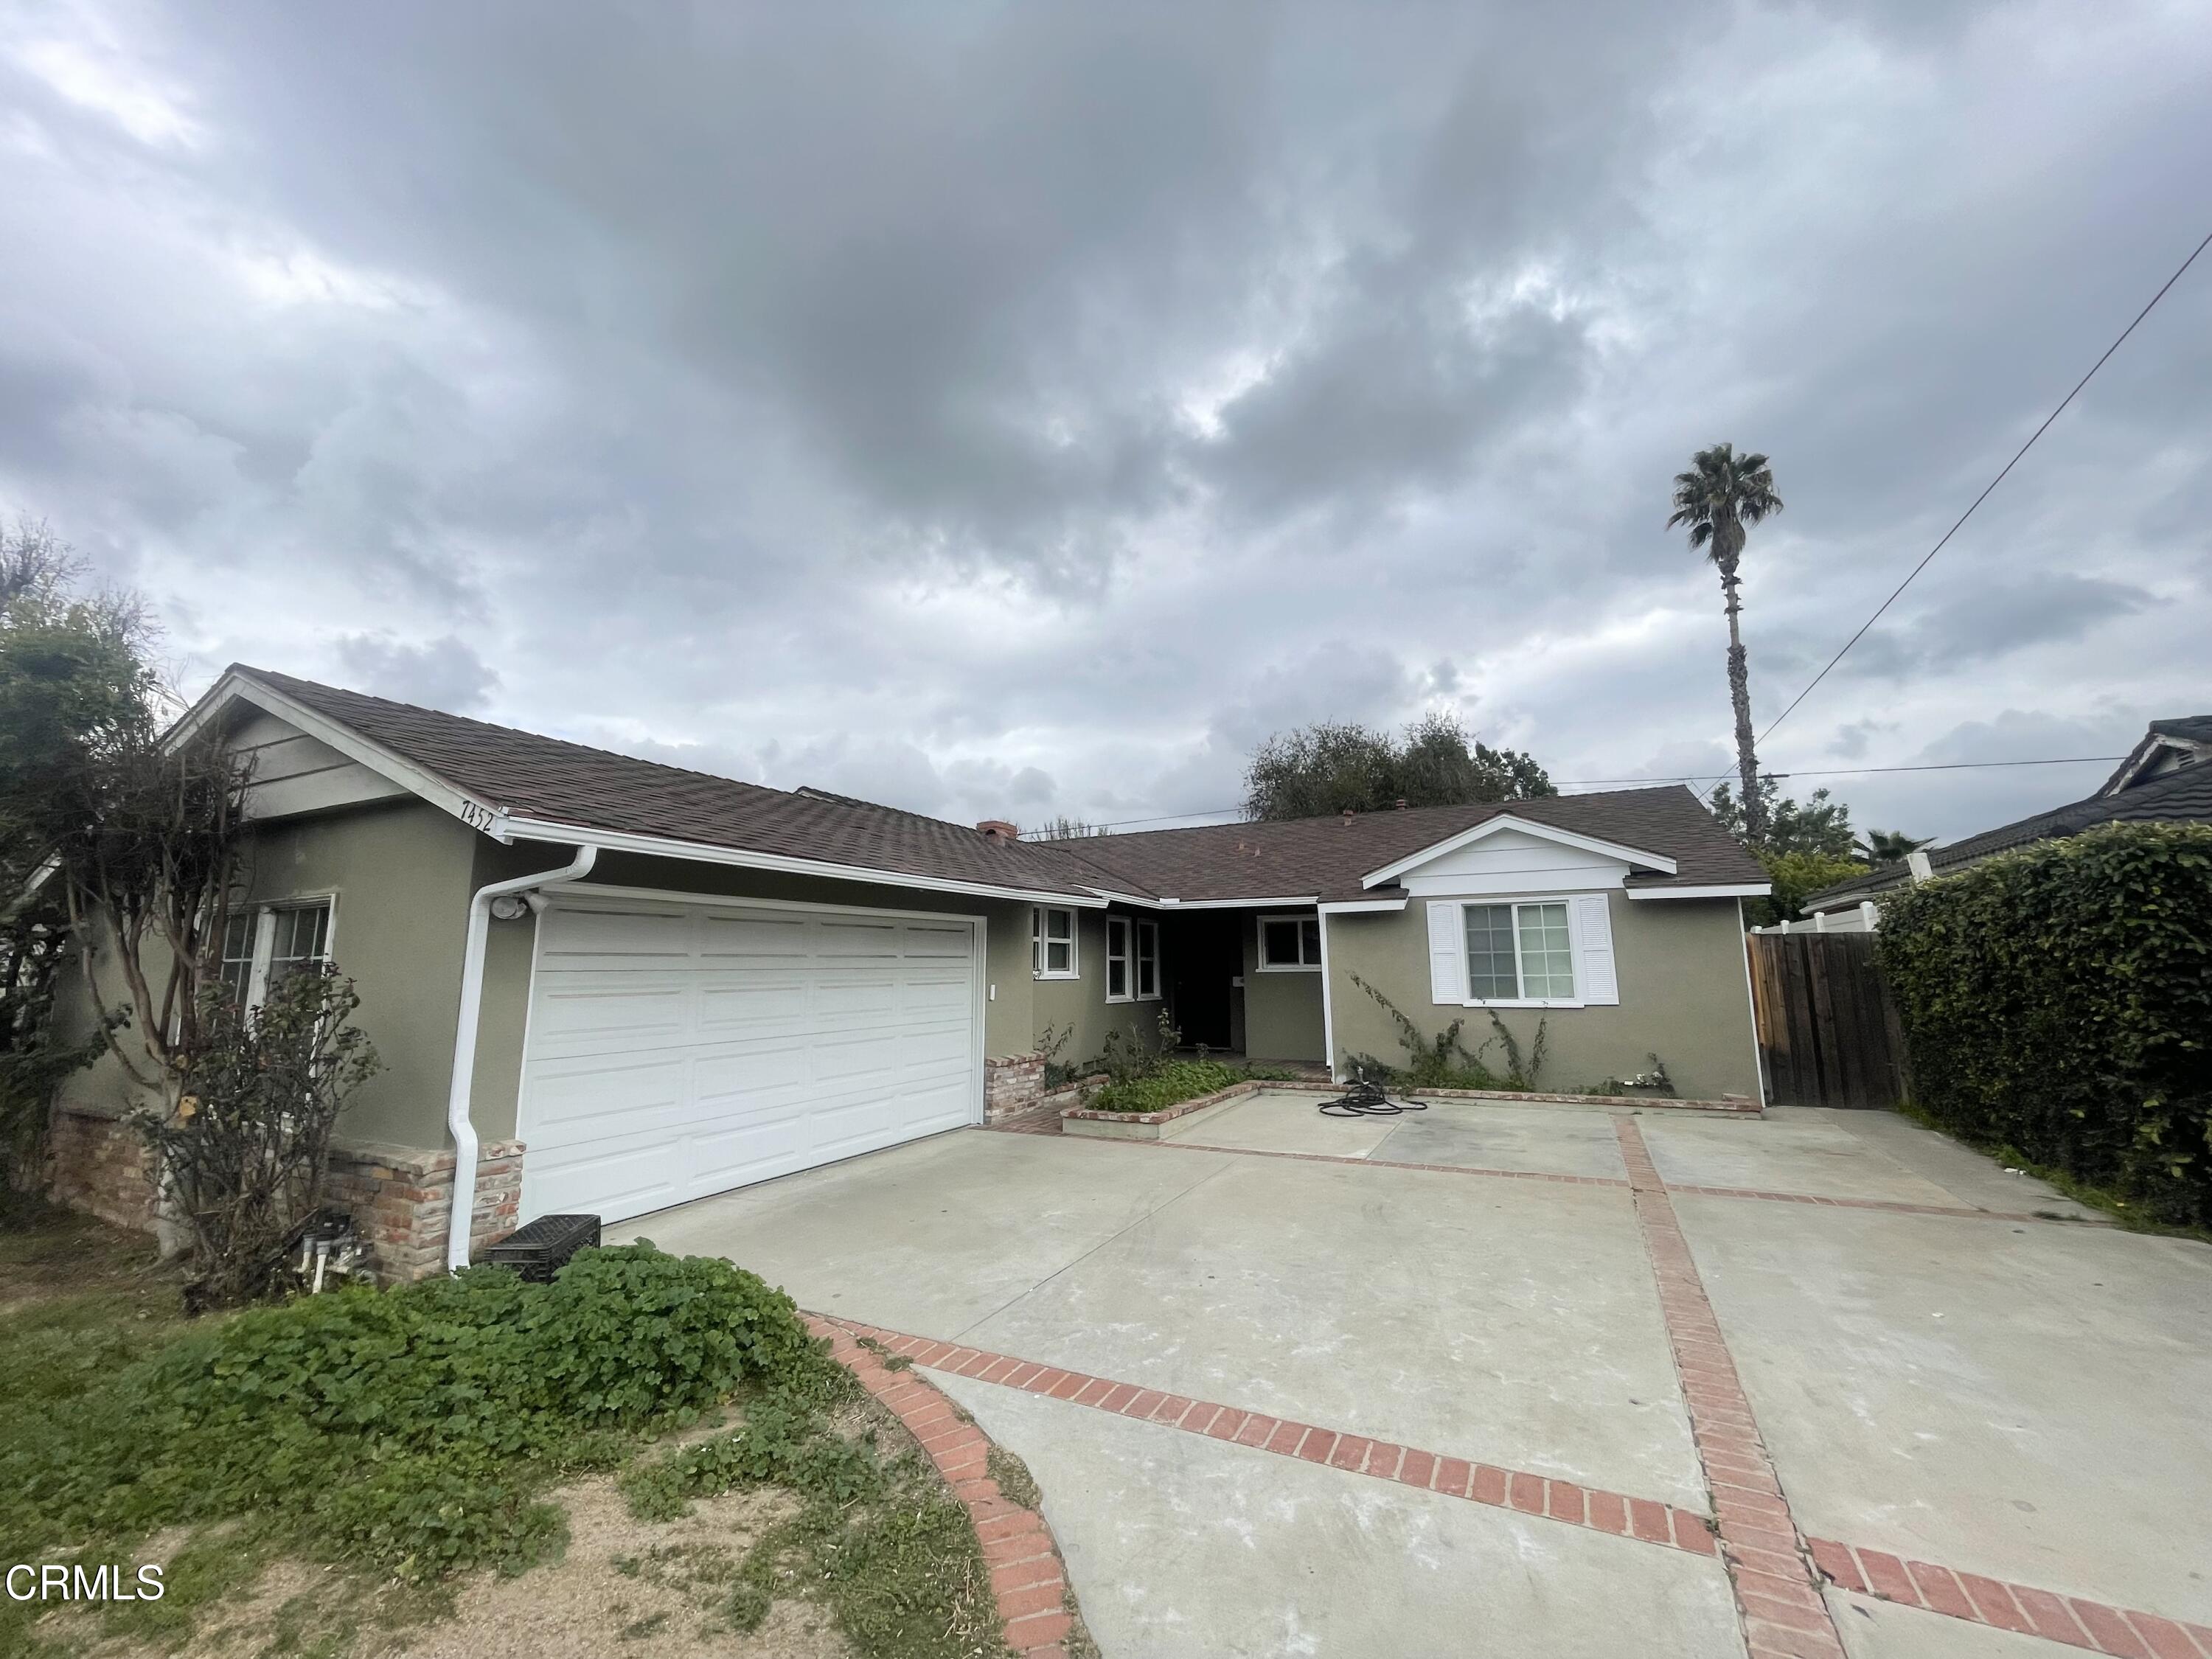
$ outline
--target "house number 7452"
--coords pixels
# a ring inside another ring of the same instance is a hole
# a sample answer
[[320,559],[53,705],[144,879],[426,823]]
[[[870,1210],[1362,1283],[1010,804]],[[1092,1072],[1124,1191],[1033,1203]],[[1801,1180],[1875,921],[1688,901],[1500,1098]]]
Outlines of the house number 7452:
[[460,815],[465,823],[476,830],[489,830],[495,821],[495,813],[490,809],[471,800],[464,800],[460,805]]

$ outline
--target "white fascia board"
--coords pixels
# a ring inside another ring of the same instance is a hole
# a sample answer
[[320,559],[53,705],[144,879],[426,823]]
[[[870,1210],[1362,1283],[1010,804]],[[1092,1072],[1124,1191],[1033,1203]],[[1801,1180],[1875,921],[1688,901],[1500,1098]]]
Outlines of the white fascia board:
[[950,892],[1070,908],[1105,908],[1108,901],[1094,893],[1067,894],[928,877],[684,841],[502,815],[488,831],[501,842],[549,842],[571,845],[588,843],[608,852],[623,852],[702,863],[807,875],[922,890]]
[[1091,887],[1087,890],[1110,902],[1118,902],[1136,907],[1155,909],[1161,908],[1161,901],[1151,897],[1138,896],[1102,887]]
[[1308,895],[1298,896],[1259,897],[1188,901],[1175,898],[1163,898],[1158,902],[1159,908],[1177,910],[1252,908],[1312,906],[1317,904],[1317,896]]
[[1366,914],[1403,911],[1410,900],[1401,897],[1395,899],[1382,899],[1323,902],[1317,907],[1322,915]]
[[1747,883],[1729,884],[1688,885],[1668,887],[1629,887],[1625,890],[1629,898],[1638,901],[1711,899],[1771,896],[1771,887],[1770,883]]
[[495,807],[388,750],[283,693],[248,677],[228,672],[165,736],[164,744],[172,744],[188,739],[233,702],[242,701],[287,721],[370,770],[452,815],[473,829],[489,831],[501,817]]
[[1380,886],[1422,864],[1504,830],[1512,830],[1556,843],[1604,856],[1668,875],[1675,874],[1678,866],[1673,859],[1505,813],[1423,848],[1363,877],[1363,887]]

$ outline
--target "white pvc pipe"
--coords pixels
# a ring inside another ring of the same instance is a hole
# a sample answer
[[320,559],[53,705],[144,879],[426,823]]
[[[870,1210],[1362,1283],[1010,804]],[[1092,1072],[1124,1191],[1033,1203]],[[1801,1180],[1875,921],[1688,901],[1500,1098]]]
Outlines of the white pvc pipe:
[[571,864],[562,868],[487,884],[475,893],[469,908],[462,981],[447,1119],[457,1155],[446,1260],[448,1270],[458,1271],[469,1266],[474,1192],[480,1145],[471,1115],[471,1100],[490,907],[497,897],[578,880],[591,872],[599,849],[593,845],[580,846]]

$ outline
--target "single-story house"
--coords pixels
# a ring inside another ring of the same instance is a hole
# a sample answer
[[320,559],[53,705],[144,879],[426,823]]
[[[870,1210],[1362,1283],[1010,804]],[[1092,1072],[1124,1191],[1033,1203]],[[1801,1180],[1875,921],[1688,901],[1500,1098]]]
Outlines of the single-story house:
[[[1739,902],[1768,890],[1759,868],[1682,787],[1035,842],[996,821],[970,828],[809,788],[789,793],[705,775],[237,665],[189,712],[180,730],[213,726],[253,763],[244,898],[225,944],[223,971],[249,1003],[287,963],[333,961],[358,984],[359,1020],[386,1065],[347,1109],[332,1176],[338,1199],[371,1223],[387,1274],[428,1273],[543,1212],[596,1212],[611,1222],[1032,1106],[1042,1092],[1047,1042],[1068,1063],[1097,1056],[1110,1032],[1149,1035],[1165,1009],[1190,1044],[1345,1073],[1355,1055],[1403,1053],[1377,991],[1428,1035],[1462,1019],[1470,1048],[1510,1026],[1525,1049],[1546,1030],[1545,1085],[1567,1088],[1644,1072],[1656,1053],[1686,1096],[1757,1095],[1759,1085]],[[122,1116],[137,1103],[111,1058],[65,1084],[53,1120],[57,1191],[67,1200],[138,1225],[150,1218],[142,1152]],[[458,1191],[472,1225],[456,1237],[447,1224]]]
[[1826,931],[1872,931],[1878,924],[1878,902],[1882,895],[1917,879],[1957,872],[1996,854],[2112,823],[2212,823],[2212,714],[2152,721],[2143,738],[2092,796],[1914,855],[1914,862],[1886,866],[1810,896],[1800,905],[1809,919],[1826,918]]

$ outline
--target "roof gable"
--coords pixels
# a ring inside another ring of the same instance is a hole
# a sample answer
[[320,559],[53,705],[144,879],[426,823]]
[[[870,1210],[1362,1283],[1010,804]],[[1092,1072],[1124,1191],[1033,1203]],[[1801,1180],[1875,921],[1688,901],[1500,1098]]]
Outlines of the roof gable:
[[1506,837],[1541,842],[1585,855],[1582,862],[1599,867],[1615,864],[1673,877],[1677,872],[1677,860],[1556,825],[1539,822],[1509,812],[1501,812],[1442,841],[1364,874],[1361,883],[1372,889],[1452,860],[1452,855],[1483,842]]

